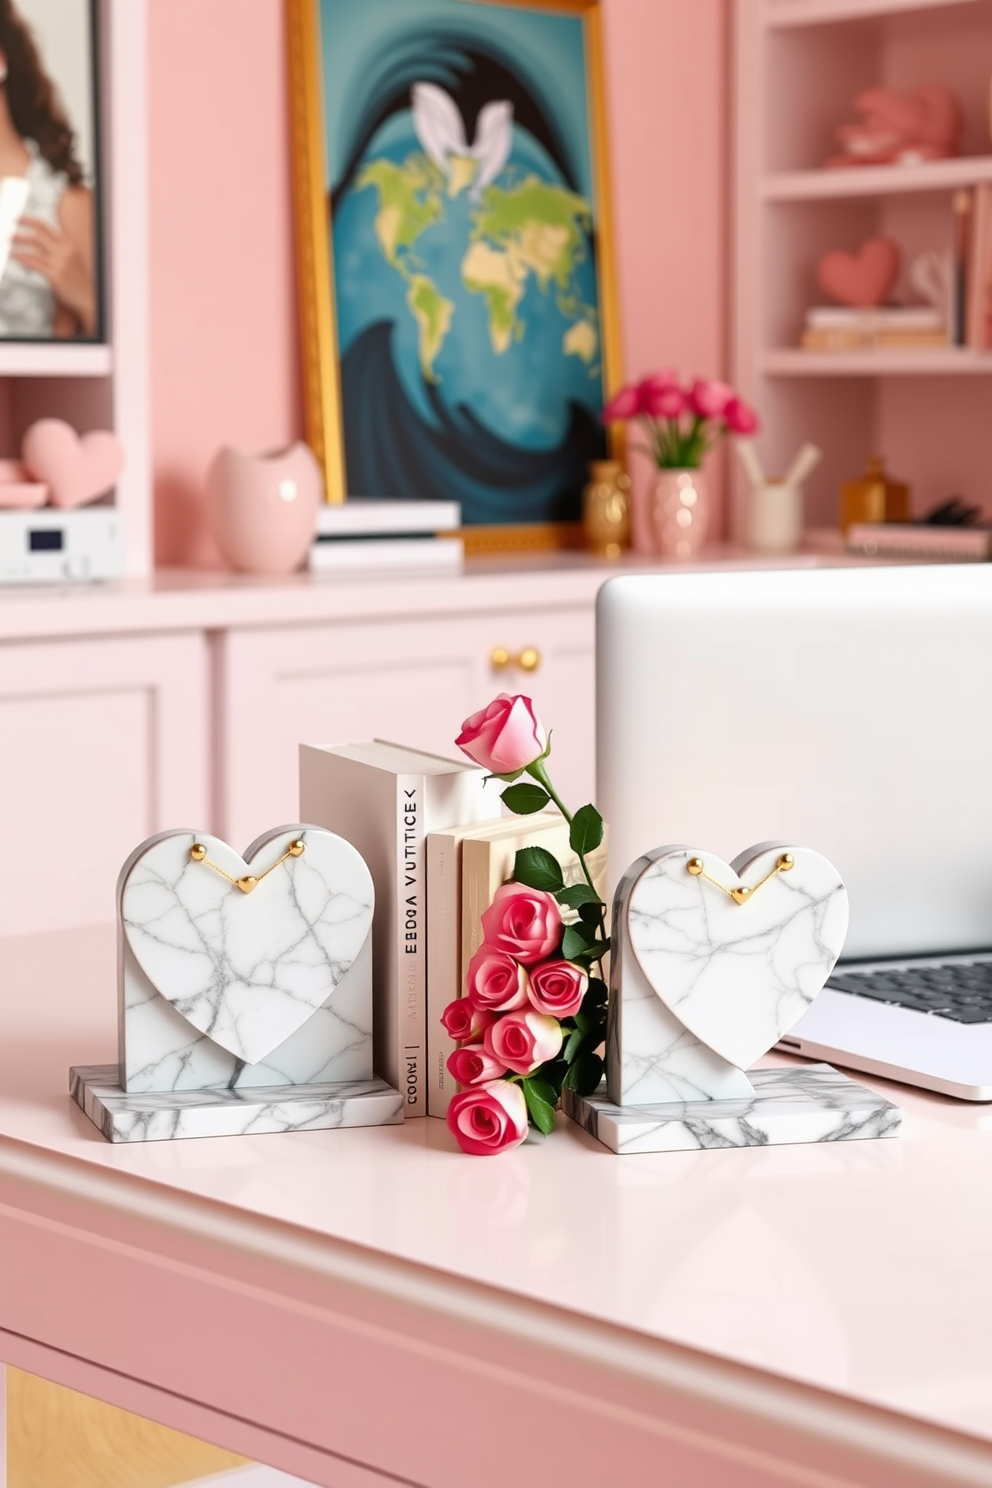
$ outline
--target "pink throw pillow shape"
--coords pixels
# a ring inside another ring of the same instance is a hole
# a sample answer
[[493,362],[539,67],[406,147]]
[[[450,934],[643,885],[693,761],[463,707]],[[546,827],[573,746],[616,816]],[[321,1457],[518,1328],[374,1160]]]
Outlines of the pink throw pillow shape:
[[63,509],[71,509],[93,501],[113,490],[124,464],[124,450],[120,441],[110,431],[93,431],[81,436],[65,421],[58,419],[42,419],[28,428],[22,443],[22,462],[36,479],[49,485],[51,505]]

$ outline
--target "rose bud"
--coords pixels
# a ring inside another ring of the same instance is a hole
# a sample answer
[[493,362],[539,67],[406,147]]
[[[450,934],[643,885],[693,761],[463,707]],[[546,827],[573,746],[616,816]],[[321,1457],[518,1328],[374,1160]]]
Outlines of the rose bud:
[[527,974],[523,966],[510,955],[484,942],[469,962],[466,983],[467,998],[476,1009],[493,1013],[507,1011],[523,1007],[527,1002]]
[[490,1012],[476,1008],[466,997],[450,1002],[444,1010],[439,1021],[452,1039],[457,1042],[480,1039],[488,1026],[492,1023],[494,1015]]
[[486,708],[470,716],[464,723],[455,744],[475,762],[494,775],[509,775],[524,769],[544,754],[547,746],[547,736],[534,711],[532,701],[525,696],[501,694]]
[[484,939],[492,948],[504,951],[526,966],[546,958],[558,947],[562,926],[559,906],[551,894],[511,882],[498,889],[490,906],[481,917]]
[[733,390],[727,384],[713,380],[696,379],[689,394],[689,404],[691,411],[701,418],[714,419],[723,415],[734,396]]
[[748,435],[757,431],[759,427],[759,420],[755,411],[740,398],[734,397],[728,402],[724,411],[724,416],[729,432],[740,435]]
[[447,1070],[458,1084],[465,1087],[475,1086],[500,1079],[508,1073],[506,1067],[477,1045],[458,1049],[449,1054],[446,1063]]
[[485,1051],[515,1073],[526,1076],[559,1053],[563,1042],[563,1034],[557,1019],[529,1010],[522,1013],[511,1012],[494,1021],[485,1031],[483,1047]]
[[573,1016],[580,1008],[588,986],[588,977],[581,968],[568,961],[546,961],[532,969],[529,976],[528,996],[530,1002],[538,1012],[560,1019]]
[[492,1155],[519,1145],[528,1134],[528,1119],[525,1097],[519,1085],[505,1080],[498,1080],[462,1092],[453,1098],[447,1111],[447,1124],[462,1150],[471,1155]]

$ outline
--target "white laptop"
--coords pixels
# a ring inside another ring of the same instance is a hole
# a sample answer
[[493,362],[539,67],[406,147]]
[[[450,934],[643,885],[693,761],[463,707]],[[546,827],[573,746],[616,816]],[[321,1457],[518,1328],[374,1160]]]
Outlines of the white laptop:
[[728,862],[750,844],[772,840],[810,845],[833,859],[846,881],[851,901],[850,935],[834,978],[779,1047],[968,1099],[992,1101],[992,565],[683,573],[615,578],[600,593],[597,612],[597,802],[610,825],[610,865],[613,881],[639,854],[666,843],[684,843],[718,852]]

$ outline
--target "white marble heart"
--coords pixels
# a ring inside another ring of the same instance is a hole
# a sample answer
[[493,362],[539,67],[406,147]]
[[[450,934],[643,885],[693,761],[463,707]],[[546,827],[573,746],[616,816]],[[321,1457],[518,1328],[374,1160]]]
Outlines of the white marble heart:
[[[327,1000],[367,942],[373,921],[374,887],[368,867],[354,846],[332,833],[312,826],[281,827],[258,841],[249,863],[218,838],[186,831],[164,833],[141,845],[126,863],[117,889],[122,931],[135,958],[155,989],[195,1028],[247,1065],[257,1063],[296,1032]],[[247,894],[231,881],[252,875],[258,882]],[[286,855],[298,839],[304,846],[299,856]],[[190,855],[195,844],[206,850],[201,861]]]
[[[660,849],[630,888],[627,897],[627,926],[630,946],[650,986],[674,1017],[708,1048],[739,1069],[746,1069],[795,1024],[825,983],[843,947],[849,920],[848,896],[837,869],[823,856],[805,847],[765,843],[747,850],[729,865],[710,852],[683,846]],[[775,869],[785,856],[792,862],[784,871]]]

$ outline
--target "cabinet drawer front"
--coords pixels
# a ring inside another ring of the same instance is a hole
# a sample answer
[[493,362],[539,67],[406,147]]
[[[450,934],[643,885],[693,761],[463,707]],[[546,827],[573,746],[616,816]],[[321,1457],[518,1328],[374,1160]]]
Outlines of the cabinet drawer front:
[[[230,632],[216,641],[220,651],[218,706],[221,744],[218,795],[222,829],[234,845],[243,847],[266,827],[296,818],[298,811],[298,747],[300,742],[331,743],[378,737],[451,756],[462,720],[502,691],[532,694],[556,733],[556,779],[571,798],[589,799],[593,774],[593,619],[591,607],[556,613],[538,611],[446,618]],[[501,647],[516,656],[528,647],[540,653],[538,669],[527,674],[512,662],[495,670],[491,656]]]
[[127,855],[145,836],[169,826],[208,824],[209,733],[206,644],[199,634],[152,637],[0,646],[0,867],[0,935],[33,933],[59,927],[114,920],[116,878]]

